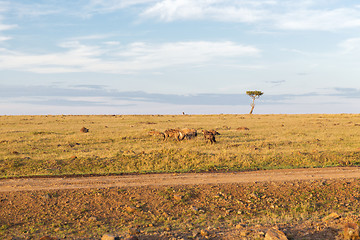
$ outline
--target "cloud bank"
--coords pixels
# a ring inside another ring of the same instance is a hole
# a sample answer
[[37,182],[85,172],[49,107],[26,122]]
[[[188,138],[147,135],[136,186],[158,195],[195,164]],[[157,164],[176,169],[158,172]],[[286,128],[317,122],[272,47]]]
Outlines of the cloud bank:
[[[263,24],[264,27],[271,27],[275,29],[292,30],[309,30],[332,31],[341,29],[356,28],[360,28],[360,8],[358,4],[353,7],[333,7],[326,1],[309,1],[305,0],[299,1],[288,1],[284,0],[274,1],[261,1],[207,0],[163,0],[156,3],[144,10],[141,17],[152,18],[167,22],[183,20],[207,20],[225,22],[235,22],[253,24],[251,23]],[[320,11],[319,7],[324,7]]]
[[[96,85],[81,85],[69,87],[43,86],[22,86],[0,85],[0,109],[1,115],[41,114],[182,114],[182,112],[189,114],[246,114],[250,109],[250,105],[251,99],[245,94],[195,94],[191,95],[173,94],[165,94],[149,93],[141,91],[123,92],[107,88],[106,86]],[[255,112],[260,114],[297,113],[354,113],[354,109],[359,105],[357,103],[360,98],[360,89],[340,88],[338,89],[330,89],[331,93],[323,94],[317,93],[272,95],[266,94],[256,101],[256,105]]]
[[219,64],[218,60],[223,58],[222,65],[242,57],[255,57],[260,54],[260,50],[252,46],[248,46],[229,41],[214,42],[204,41],[182,42],[175,42],[155,44],[142,42],[134,42],[127,45],[118,44],[118,45],[105,42],[101,45],[87,45],[83,44],[78,41],[69,41],[59,45],[66,51],[46,54],[32,54],[21,52],[0,49],[0,70],[12,70],[27,71],[39,73],[89,72],[116,73],[123,74],[127,74],[145,70],[154,70],[158,69],[184,65],[189,65],[193,66],[205,64],[215,64]]

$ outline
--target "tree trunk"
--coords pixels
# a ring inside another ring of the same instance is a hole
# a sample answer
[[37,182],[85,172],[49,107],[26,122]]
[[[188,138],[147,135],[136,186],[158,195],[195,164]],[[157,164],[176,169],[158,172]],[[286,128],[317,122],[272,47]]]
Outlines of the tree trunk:
[[251,105],[251,110],[249,114],[252,114],[255,106],[255,98],[253,98],[253,101]]
[[254,109],[254,105],[251,105],[251,110],[249,114],[252,114]]

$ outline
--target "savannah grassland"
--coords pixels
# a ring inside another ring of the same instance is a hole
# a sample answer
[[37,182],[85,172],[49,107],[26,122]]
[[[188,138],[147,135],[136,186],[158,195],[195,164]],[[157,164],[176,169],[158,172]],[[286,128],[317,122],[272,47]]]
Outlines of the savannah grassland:
[[[180,172],[241,171],[260,169],[345,166],[360,166],[360,115],[341,114],[335,115],[163,115],[132,116],[126,115],[100,116],[0,116],[0,178],[51,175],[51,176],[70,175]],[[69,190],[9,192],[0,194],[0,235],[5,239],[38,239],[42,236],[48,235],[63,239],[100,239],[103,234],[109,232],[125,237],[130,229],[144,239],[263,239],[267,228],[277,226],[291,239],[341,239],[342,224],[347,221],[360,223],[360,179],[341,180],[298,181],[278,183],[233,184],[174,186],[140,187]],[[164,140],[160,137],[147,135],[150,130],[164,131],[169,128],[196,128],[200,133],[202,129],[215,129],[222,135],[216,136],[217,144],[206,143],[201,133],[194,139],[179,142],[174,139]],[[320,220],[332,212],[340,214],[342,218],[329,222]],[[82,127],[90,129],[88,133],[79,132]]]
[[[172,172],[226,171],[236,171],[260,169],[312,167],[345,166],[360,165],[360,115],[347,115],[199,115],[171,116],[167,115],[127,116],[0,116],[0,178],[41,175],[100,174],[125,173]],[[196,128],[200,133],[202,129],[215,129],[222,135],[216,136],[217,143],[213,145],[206,143],[201,134],[195,139],[178,142],[173,139],[164,142],[161,137],[148,136],[148,132],[153,129],[163,131],[169,128]],[[83,126],[89,129],[89,133],[81,133],[80,130]],[[239,130],[245,126],[250,130]]]

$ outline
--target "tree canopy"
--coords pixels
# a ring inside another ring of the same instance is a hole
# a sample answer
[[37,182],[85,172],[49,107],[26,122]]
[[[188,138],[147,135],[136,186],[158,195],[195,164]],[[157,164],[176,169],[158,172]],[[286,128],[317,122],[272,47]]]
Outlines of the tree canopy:
[[255,98],[255,99],[260,97],[260,96],[264,94],[262,91],[257,91],[257,90],[255,91],[246,91],[246,94],[253,98]]

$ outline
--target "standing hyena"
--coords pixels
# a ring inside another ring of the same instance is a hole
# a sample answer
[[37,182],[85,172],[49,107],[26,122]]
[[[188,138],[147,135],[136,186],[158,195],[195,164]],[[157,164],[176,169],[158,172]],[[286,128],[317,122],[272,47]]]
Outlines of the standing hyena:
[[201,131],[203,132],[205,141],[208,142],[206,141],[210,141],[211,144],[216,143],[215,134],[213,132],[205,130]]
[[191,139],[197,136],[197,131],[198,130],[194,129],[184,128],[186,129],[182,129],[181,131],[183,134],[185,139]]
[[181,131],[182,130],[176,129],[167,129],[167,131],[166,129],[164,133],[165,137],[165,140],[169,138],[174,138],[179,141],[183,140],[185,136]]

